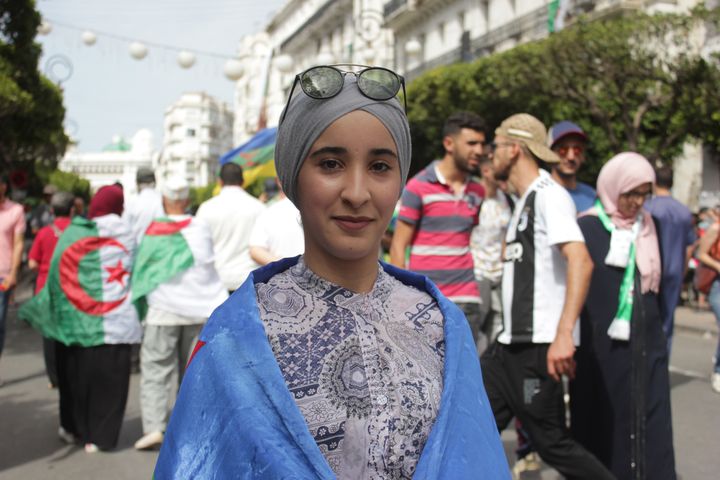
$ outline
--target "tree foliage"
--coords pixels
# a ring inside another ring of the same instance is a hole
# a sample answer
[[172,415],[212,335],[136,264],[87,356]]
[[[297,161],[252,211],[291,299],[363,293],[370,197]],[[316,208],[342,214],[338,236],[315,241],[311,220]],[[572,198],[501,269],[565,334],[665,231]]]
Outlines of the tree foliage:
[[64,112],[61,90],[38,71],[38,63],[41,52],[40,45],[34,41],[40,19],[33,0],[0,0],[0,167],[9,171],[22,170],[33,173],[37,165],[52,170],[64,152],[68,140],[63,128]]
[[718,145],[720,110],[718,87],[720,78],[717,62],[705,58],[700,54],[704,28],[718,28],[718,12],[699,8],[686,15],[649,15],[639,12],[598,20],[581,19],[571,26],[545,39],[522,45],[508,51],[482,58],[470,64],[457,64],[432,70],[408,85],[409,117],[413,137],[414,171],[441,154],[441,132],[444,119],[455,110],[469,110],[481,114],[493,128],[505,118],[517,112],[530,112],[548,125],[566,119],[577,122],[590,136],[587,168],[582,171],[586,179],[594,178],[604,162],[616,153],[628,150],[638,151],[654,162],[670,162],[681,150],[682,144],[691,137]]
[[90,182],[74,173],[59,170],[55,170],[50,173],[47,183],[54,185],[60,190],[72,193],[76,196],[79,196],[89,201],[90,196]]

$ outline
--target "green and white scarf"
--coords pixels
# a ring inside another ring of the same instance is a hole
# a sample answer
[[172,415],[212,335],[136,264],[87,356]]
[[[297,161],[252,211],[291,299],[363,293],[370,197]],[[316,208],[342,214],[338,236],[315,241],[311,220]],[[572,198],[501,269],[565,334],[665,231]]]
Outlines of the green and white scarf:
[[[640,229],[642,221],[640,216],[633,226],[633,241],[630,246],[627,264],[624,273],[619,293],[618,305],[618,309],[610,326],[607,333],[614,340],[628,341],[630,338],[630,325],[633,311],[636,253],[635,239]],[[606,230],[612,234],[617,229],[605,211],[599,199],[595,201],[595,206],[598,216]]]

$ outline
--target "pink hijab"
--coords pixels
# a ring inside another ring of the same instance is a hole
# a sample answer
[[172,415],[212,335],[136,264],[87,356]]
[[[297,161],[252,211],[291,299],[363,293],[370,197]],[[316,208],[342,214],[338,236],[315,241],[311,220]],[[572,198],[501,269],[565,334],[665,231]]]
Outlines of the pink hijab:
[[[617,205],[620,195],[626,193],[643,184],[655,182],[655,174],[653,168],[646,158],[635,152],[624,152],[613,157],[604,165],[599,174],[597,182],[597,188],[598,196],[607,214],[617,228],[628,229],[633,226],[635,219],[623,216],[617,209]],[[636,262],[641,275],[641,288],[643,294],[649,291],[658,292],[661,278],[661,259],[659,251],[658,240],[654,222],[648,211],[643,208],[640,213],[643,217],[643,225],[636,242]],[[594,207],[584,214],[598,216]]]

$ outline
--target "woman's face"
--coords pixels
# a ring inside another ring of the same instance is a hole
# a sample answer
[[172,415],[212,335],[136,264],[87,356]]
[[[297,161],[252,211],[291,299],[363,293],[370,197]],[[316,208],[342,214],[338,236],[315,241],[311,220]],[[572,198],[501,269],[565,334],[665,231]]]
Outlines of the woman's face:
[[305,234],[306,253],[344,261],[351,261],[369,258],[377,262],[380,240],[390,220],[401,190],[401,175],[397,149],[391,134],[377,118],[365,111],[354,111],[343,116],[330,125],[314,143],[300,170],[297,181],[298,191],[298,204]]
[[624,217],[629,218],[633,218],[637,216],[643,206],[645,201],[652,192],[652,183],[646,183],[634,188],[628,192],[621,194],[618,199],[617,208],[619,213]]

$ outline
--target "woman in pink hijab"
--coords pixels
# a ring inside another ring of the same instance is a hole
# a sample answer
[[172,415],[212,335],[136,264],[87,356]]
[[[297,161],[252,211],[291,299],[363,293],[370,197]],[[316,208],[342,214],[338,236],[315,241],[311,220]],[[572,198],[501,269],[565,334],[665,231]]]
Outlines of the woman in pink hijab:
[[576,355],[577,365],[576,380],[571,383],[572,434],[620,479],[657,478],[676,479],[673,450],[667,350],[659,309],[658,293],[661,287],[661,259],[654,220],[642,205],[651,193],[655,177],[651,164],[638,153],[626,152],[615,156],[606,163],[600,172],[597,184],[598,197],[594,207],[584,213],[578,221],[595,266],[586,302],[581,315],[581,344]]

